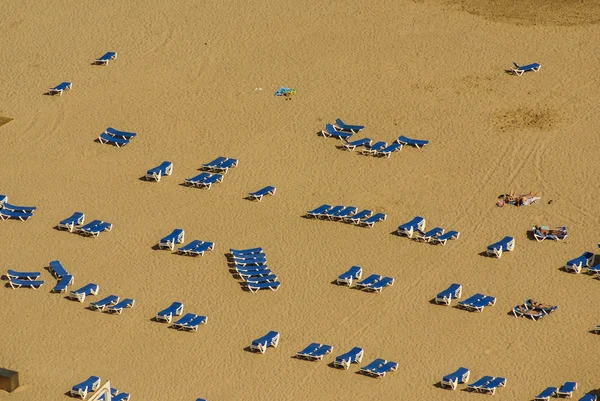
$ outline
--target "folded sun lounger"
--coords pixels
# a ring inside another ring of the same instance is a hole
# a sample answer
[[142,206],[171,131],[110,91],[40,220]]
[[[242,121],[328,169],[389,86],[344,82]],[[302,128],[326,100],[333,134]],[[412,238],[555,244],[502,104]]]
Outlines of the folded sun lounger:
[[349,369],[350,365],[354,363],[360,363],[364,355],[364,350],[359,347],[354,347],[349,351],[336,357],[333,363],[333,366],[338,367],[345,369]]
[[67,288],[74,283],[74,279],[72,275],[67,274],[61,277],[55,286],[51,291],[51,292],[55,293],[59,293],[66,292]]
[[7,272],[7,276],[8,278],[24,280],[29,280],[33,281],[38,279],[41,275],[41,273],[39,272],[20,272],[13,270],[9,269]]
[[454,240],[459,238],[460,234],[459,232],[455,231],[449,231],[437,237],[432,237],[431,242],[435,244],[440,244],[445,247],[447,241],[450,240]]
[[72,89],[72,83],[70,82],[62,82],[62,83],[56,86],[57,87],[49,88],[48,90],[48,94],[53,95],[59,94],[59,96],[63,96],[62,95],[65,90],[69,90]]
[[527,65],[521,66],[514,62],[513,61],[514,68],[510,68],[510,69],[515,75],[519,76],[523,75],[523,73],[531,71],[538,72],[542,66],[538,63],[532,63]]
[[362,268],[358,266],[352,266],[345,272],[339,275],[336,280],[337,284],[347,284],[348,286],[352,286],[352,281],[355,280],[360,279],[362,275]]
[[124,139],[129,140],[133,139],[137,134],[133,132],[120,131],[111,127],[107,127],[104,133],[116,138]]
[[108,52],[101,56],[102,57],[96,59],[95,62],[95,64],[102,65],[108,65],[108,62],[117,58],[117,53],[115,52]]
[[79,302],[83,303],[86,297],[90,295],[97,295],[100,287],[96,284],[90,283],[77,290],[74,290],[69,293],[68,298],[79,301]]
[[269,331],[268,333],[252,341],[249,347],[251,351],[257,351],[263,354],[265,353],[267,348],[272,346],[273,347],[277,347],[280,338],[280,334],[275,331]]
[[109,306],[106,310],[106,312],[111,313],[121,314],[124,308],[133,308],[135,304],[135,300],[134,300],[130,298],[126,298],[113,305]]
[[101,223],[93,226],[93,227],[85,229],[83,227],[79,229],[79,233],[85,236],[90,236],[95,238],[99,236],[99,234],[105,231],[111,231],[113,227],[113,224],[108,222],[101,222]]
[[171,175],[173,171],[173,163],[168,161],[163,161],[161,164],[151,169],[147,170],[145,177],[146,180],[153,180],[157,182],[161,181],[161,177],[167,175]]
[[456,390],[458,384],[466,383],[469,379],[470,373],[469,369],[463,367],[459,367],[456,371],[452,373],[442,377],[440,383],[443,388],[449,388],[453,390]]
[[11,288],[16,289],[22,287],[26,287],[31,288],[35,290],[39,289],[44,283],[44,281],[40,280],[32,280],[12,278],[9,277],[9,284]]
[[76,226],[84,224],[85,216],[83,213],[79,212],[74,212],[71,216],[65,219],[60,221],[57,226],[60,230],[61,229],[67,230],[72,233]]
[[515,244],[515,239],[509,236],[505,236],[504,238],[497,242],[488,246],[486,250],[486,254],[500,258],[503,252],[513,251]]
[[415,216],[412,220],[399,226],[397,230],[398,235],[404,235],[411,238],[416,230],[424,231],[426,222],[424,218],[420,216]]
[[573,391],[577,389],[577,383],[572,381],[568,382],[565,382],[556,392],[557,397],[562,397],[571,398],[573,394]]
[[320,132],[321,135],[325,137],[333,137],[339,139],[343,139],[345,140],[351,137],[354,134],[341,131],[336,131],[332,125],[330,124],[326,124],[325,129]]
[[446,289],[437,294],[434,301],[438,304],[450,305],[452,299],[457,299],[461,297],[462,293],[462,286],[459,284],[453,283]]
[[49,262],[49,270],[52,275],[56,278],[58,279],[66,275],[68,275],[68,273],[59,260],[57,260]]
[[558,390],[557,387],[548,387],[545,389],[540,393],[536,396],[535,395],[534,400],[538,401],[548,401],[556,392]]
[[341,119],[337,118],[335,122],[336,123],[332,125],[335,130],[340,131],[353,133],[357,133],[364,129],[364,126],[360,125],[351,125],[344,123]]
[[98,139],[101,144],[111,144],[120,147],[127,145],[130,141],[129,139],[125,139],[113,136],[110,135],[105,132],[101,133]]
[[89,378],[82,382],[73,386],[69,392],[72,397],[77,397],[85,399],[89,393],[96,391],[100,386],[101,382],[99,377],[95,376],[90,376]]
[[366,227],[373,228],[375,223],[380,222],[385,220],[387,216],[385,213],[377,213],[365,219],[359,221],[358,225]]
[[372,142],[370,138],[363,138],[348,142],[339,146],[340,148],[345,150],[352,151],[356,149],[357,147],[366,146],[370,146]]
[[185,233],[183,229],[176,228],[168,235],[162,238],[159,242],[159,248],[167,248],[173,251],[176,244],[183,243],[185,239]]
[[170,306],[158,312],[155,318],[158,321],[163,321],[169,323],[171,323],[173,316],[180,316],[183,312],[183,304],[179,302],[173,302]]
[[428,144],[430,142],[427,140],[412,139],[404,136],[399,136],[396,142],[406,146],[412,146],[418,148],[420,148]]
[[377,274],[372,274],[359,282],[355,283],[355,287],[361,289],[371,286],[377,282],[378,281],[382,279],[382,276],[381,276]]
[[269,195],[274,195],[277,189],[273,186],[266,186],[261,189],[257,191],[248,193],[248,198],[251,200],[255,200],[260,202],[264,196]]
[[93,310],[97,310],[104,311],[106,307],[113,305],[119,302],[119,297],[115,295],[110,295],[98,301],[90,303],[89,308]]

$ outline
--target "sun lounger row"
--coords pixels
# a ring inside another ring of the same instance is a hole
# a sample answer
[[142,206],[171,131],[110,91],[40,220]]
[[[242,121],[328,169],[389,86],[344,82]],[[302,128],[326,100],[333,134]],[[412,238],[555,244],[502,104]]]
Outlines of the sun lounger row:
[[117,130],[111,127],[109,127],[98,137],[98,141],[102,144],[110,144],[115,146],[120,147],[127,145],[137,134],[136,133]]
[[211,174],[207,172],[203,172],[191,178],[186,178],[184,181],[184,185],[190,186],[203,189],[210,189],[213,183],[221,183],[223,179],[223,175],[218,173]]
[[144,176],[146,180],[159,182],[163,176],[172,175],[173,169],[173,163],[168,161],[163,161],[162,163],[155,167],[148,170]]
[[63,82],[58,85],[54,87],[48,89],[48,94],[50,95],[54,95],[58,94],[59,96],[63,96],[62,95],[65,90],[68,90],[72,89],[73,85],[71,82]]
[[166,308],[158,312],[155,318],[156,321],[161,322],[172,323],[171,327],[180,330],[192,330],[197,331],[199,325],[207,323],[207,317],[191,313],[187,313],[177,320],[173,322],[175,316],[181,316],[183,313],[183,304],[179,302],[174,302]]
[[270,269],[267,265],[266,255],[260,247],[239,250],[235,249],[230,249],[229,259],[230,267],[243,282],[247,290],[254,293],[262,289],[269,289],[272,291],[277,291],[281,285],[278,277]]
[[534,321],[536,321],[548,315],[558,309],[558,306],[546,304],[534,301],[533,299],[527,299],[523,304],[517,305],[512,309],[512,313],[515,317],[519,317],[528,318]]
[[[376,274],[372,274],[363,280],[355,283],[355,288],[366,291],[377,292],[381,292],[386,287],[394,285],[394,279],[390,277],[383,277]],[[342,285],[346,284],[350,287],[353,281],[361,278],[362,274],[362,268],[358,266],[353,266],[345,272],[338,276],[336,280],[337,284]]]
[[453,299],[460,299],[462,295],[462,285],[456,283],[452,283],[449,287],[442,291],[438,293],[434,299],[435,304],[450,305]]
[[238,164],[238,160],[233,158],[229,158],[220,156],[208,163],[203,164],[201,169],[202,169],[219,173],[227,173],[230,168],[235,168]]
[[56,228],[80,234],[84,236],[97,237],[103,232],[112,230],[114,224],[100,220],[94,220],[86,225],[82,225],[85,219],[85,215],[80,212],[75,212],[73,215],[59,222]]
[[541,242],[547,239],[558,241],[562,241],[568,236],[567,228],[563,226],[559,227],[539,226],[533,226],[531,230],[536,241]]
[[457,307],[460,308],[465,309],[469,311],[473,311],[482,312],[486,306],[493,306],[496,302],[496,298],[491,296],[487,296],[483,294],[477,293],[466,299],[457,303]]
[[568,272],[579,274],[583,268],[588,268],[588,273],[594,274],[600,273],[600,264],[594,265],[595,254],[591,252],[584,252],[583,254],[577,257],[566,262],[565,266],[565,270]]
[[[545,401],[549,400],[552,396],[561,397],[572,398],[573,393],[577,388],[577,382],[565,382],[560,388],[554,387],[548,387],[534,397],[534,400],[538,401]],[[595,396],[592,398],[588,397],[592,394],[586,394],[580,401],[585,399],[588,400],[595,400]]]
[[96,311],[97,310],[109,313],[121,314],[125,308],[133,308],[135,304],[135,300],[130,298],[126,298],[121,300],[117,295],[111,295],[98,301],[90,303],[89,309]]
[[[101,381],[99,377],[95,376],[91,376],[82,382],[77,384],[73,386],[69,392],[69,396],[84,399],[88,398],[86,397],[100,388]],[[129,393],[122,392],[114,388],[110,388],[111,401],[129,401],[131,397]]]
[[508,236],[506,236],[497,242],[488,246],[486,250],[486,254],[490,256],[500,258],[504,252],[514,251],[515,242],[515,238]]
[[387,216],[383,213],[378,213],[374,214],[371,210],[364,209],[359,211],[355,206],[345,206],[339,205],[333,207],[327,204],[324,204],[316,208],[308,211],[304,215],[308,218],[315,218],[323,220],[342,221],[346,223],[350,223],[361,226],[372,228],[375,223],[385,220]]
[[0,195],[0,217],[2,220],[13,219],[17,219],[23,221],[25,221],[32,217],[34,212],[38,208],[30,206],[18,206],[8,203],[6,195]]
[[501,387],[505,387],[507,382],[506,378],[500,377],[488,376],[484,376],[474,382],[467,385],[466,389],[469,391],[473,391],[482,393],[487,394],[494,395],[497,388]]

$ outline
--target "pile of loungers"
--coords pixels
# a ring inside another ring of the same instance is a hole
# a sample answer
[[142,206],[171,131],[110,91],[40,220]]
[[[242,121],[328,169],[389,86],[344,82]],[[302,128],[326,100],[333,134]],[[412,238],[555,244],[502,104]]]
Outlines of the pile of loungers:
[[3,220],[13,219],[17,219],[21,221],[25,221],[32,217],[36,207],[28,206],[17,206],[7,203],[7,195],[0,195],[0,218]]
[[491,296],[487,296],[483,294],[478,293],[466,299],[457,303],[457,307],[473,312],[482,312],[486,306],[493,306],[496,302],[496,298]]
[[[572,398],[574,390],[578,389],[577,388],[577,382],[565,382],[560,388],[556,387],[548,387],[538,394],[533,399],[537,401],[548,401],[551,397],[555,396],[559,398]],[[581,401],[596,401],[596,396],[590,393],[583,395],[583,397],[578,400]]]
[[488,246],[485,253],[489,256],[500,258],[504,252],[514,251],[515,242],[515,238],[508,236],[506,236],[497,242]]
[[109,126],[104,132],[102,132],[98,138],[98,141],[102,144],[107,144],[114,145],[120,147],[127,145],[137,134],[132,132],[120,131]]
[[84,236],[97,237],[103,232],[112,230],[114,224],[100,220],[94,220],[84,226],[85,216],[82,212],[74,212],[71,216],[59,222],[57,226],[58,230],[66,230],[72,233],[74,232]]
[[356,281],[362,277],[362,268],[358,266],[351,266],[348,270],[337,277],[336,281],[338,285],[348,285],[350,288],[355,280],[354,288],[370,292],[382,292],[383,289],[394,284],[394,279],[390,277],[383,277],[377,274],[372,274],[361,281]]
[[[188,256],[203,256],[204,252],[214,250],[214,242],[198,240],[194,240],[177,249],[175,253]],[[185,233],[183,229],[176,228],[169,234],[161,239],[160,240],[158,246],[161,249],[169,249],[173,252],[176,245],[184,243]]]
[[[190,186],[203,189],[210,189],[213,183],[220,183],[223,179],[223,174],[226,174],[230,168],[238,167],[238,159],[229,158],[220,156],[210,162],[202,165],[201,170],[206,170],[201,173],[193,177],[184,179],[184,185]],[[211,174],[207,171],[213,172]]]
[[566,226],[555,227],[543,226],[533,226],[531,230],[532,234],[536,241],[541,242],[547,239],[558,241],[562,241],[566,238],[568,234]]
[[377,222],[384,221],[387,216],[383,213],[374,213],[370,210],[364,209],[359,211],[355,206],[345,206],[339,205],[333,207],[327,204],[323,204],[317,208],[307,211],[305,215],[306,218],[314,218],[324,220],[339,221],[360,226],[372,228]]
[[512,314],[516,317],[521,317],[530,319],[536,321],[548,315],[558,309],[558,306],[541,303],[536,301],[532,299],[527,299],[523,304],[517,305],[512,309]]
[[583,268],[587,268],[589,274],[593,274],[600,275],[600,263],[595,265],[594,264],[595,254],[591,252],[585,252],[581,255],[577,257],[566,262],[565,267],[565,271],[577,274],[581,273]]
[[229,266],[233,273],[241,279],[243,284],[248,291],[255,293],[263,289],[269,289],[272,291],[277,291],[281,285],[278,277],[270,269],[267,265],[266,253],[259,247],[244,249],[231,249],[228,258]]
[[424,232],[426,223],[424,218],[420,216],[416,216],[411,220],[397,227],[396,235],[405,236],[413,239],[418,242],[423,242],[445,246],[448,240],[454,240],[459,238],[460,234],[459,232],[452,230],[446,232],[442,227],[436,227]]
[[[73,386],[68,393],[71,397],[86,399],[88,395],[96,391],[100,388],[101,380],[98,376],[91,376],[84,381]],[[122,392],[114,388],[110,388],[111,401],[129,401],[131,396],[127,392]]]
[[165,322],[171,324],[171,328],[184,331],[197,331],[199,326],[207,323],[207,317],[202,315],[197,315],[193,313],[187,313],[176,321],[173,321],[175,316],[181,316],[183,313],[183,304],[179,302],[174,302],[166,308],[158,312],[154,319],[158,322]]

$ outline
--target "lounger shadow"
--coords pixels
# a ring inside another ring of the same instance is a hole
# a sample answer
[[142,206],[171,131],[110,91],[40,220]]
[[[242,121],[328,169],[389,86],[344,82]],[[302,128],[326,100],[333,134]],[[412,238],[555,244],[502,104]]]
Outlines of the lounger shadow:
[[446,389],[441,385],[441,382],[438,382],[434,384],[433,383],[433,387],[441,389],[445,389],[444,390]]
[[493,257],[486,252],[484,251],[482,252],[481,253],[480,251],[479,256],[486,257]]

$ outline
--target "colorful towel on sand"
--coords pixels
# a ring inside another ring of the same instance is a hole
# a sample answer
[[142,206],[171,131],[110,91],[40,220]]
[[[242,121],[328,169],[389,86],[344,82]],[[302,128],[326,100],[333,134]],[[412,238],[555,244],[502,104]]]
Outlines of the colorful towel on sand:
[[282,87],[281,86],[274,94],[274,96],[284,96],[288,97],[294,95],[296,92],[296,90],[292,88]]

